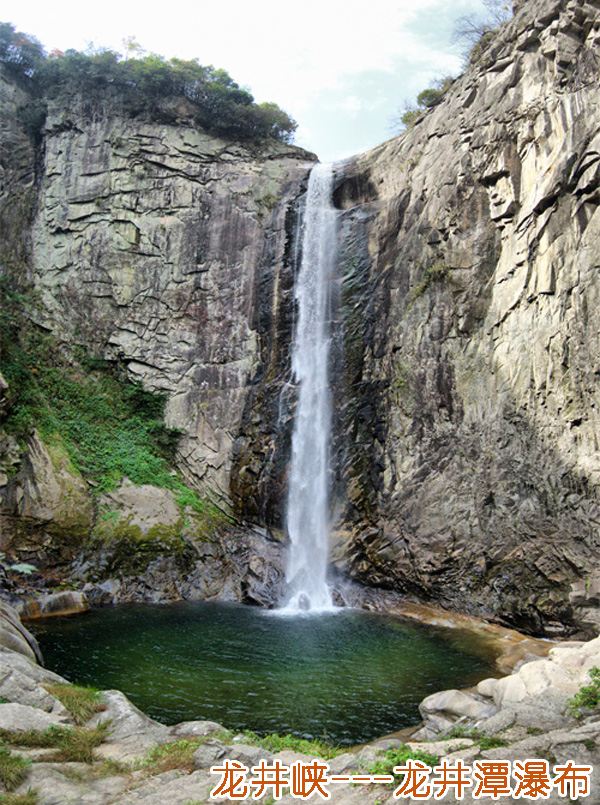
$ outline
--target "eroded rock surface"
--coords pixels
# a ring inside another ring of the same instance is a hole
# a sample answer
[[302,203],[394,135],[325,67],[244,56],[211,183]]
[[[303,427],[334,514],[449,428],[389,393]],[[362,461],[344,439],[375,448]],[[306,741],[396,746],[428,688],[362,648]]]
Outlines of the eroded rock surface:
[[365,583],[386,586],[439,601],[462,612],[493,613],[519,626],[551,634],[574,622],[595,634],[598,618],[594,594],[585,595],[598,570],[600,465],[598,447],[600,297],[599,242],[600,111],[597,77],[600,60],[600,13],[597,2],[529,0],[450,90],[444,100],[404,135],[352,160],[339,171],[336,198],[342,213],[342,318],[345,364],[336,377],[338,498],[345,511],[336,543],[337,564]]

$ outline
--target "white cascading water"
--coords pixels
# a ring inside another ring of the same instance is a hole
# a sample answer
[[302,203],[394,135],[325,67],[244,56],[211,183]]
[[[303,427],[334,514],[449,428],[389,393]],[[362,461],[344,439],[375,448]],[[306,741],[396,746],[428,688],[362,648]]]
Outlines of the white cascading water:
[[288,611],[321,611],[334,608],[326,579],[330,523],[329,502],[329,446],[331,427],[331,403],[328,373],[330,337],[329,317],[331,281],[334,273],[337,248],[337,215],[332,203],[333,172],[330,165],[317,164],[310,173],[304,217],[301,264],[295,287],[295,296],[298,311],[292,355],[292,370],[299,387],[293,434],[287,508],[287,528],[290,544],[286,574],[287,600],[284,609]]

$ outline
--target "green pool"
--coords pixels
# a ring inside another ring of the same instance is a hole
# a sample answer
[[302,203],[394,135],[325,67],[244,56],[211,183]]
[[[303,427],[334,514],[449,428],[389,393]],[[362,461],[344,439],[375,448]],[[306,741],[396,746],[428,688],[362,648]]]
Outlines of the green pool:
[[340,610],[332,614],[288,616],[242,605],[204,602],[161,605],[118,606],[71,617],[33,623],[48,667],[77,683],[122,690],[134,703],[151,716],[167,724],[194,719],[214,720],[234,730],[249,729],[259,732],[290,732],[303,737],[323,737],[337,744],[355,744],[418,722],[418,702],[430,693],[444,688],[465,687],[494,672],[493,659],[484,645],[468,633],[405,622],[397,618],[354,610]]

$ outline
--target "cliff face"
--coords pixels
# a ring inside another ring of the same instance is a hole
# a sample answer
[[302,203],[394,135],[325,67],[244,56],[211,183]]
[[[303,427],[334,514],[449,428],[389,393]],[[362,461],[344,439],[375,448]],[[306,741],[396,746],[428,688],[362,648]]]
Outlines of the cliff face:
[[[334,442],[335,564],[355,578],[474,613],[492,614],[525,628],[549,632],[595,622],[600,585],[599,429],[600,323],[599,239],[600,103],[597,88],[600,36],[599,1],[529,0],[442,100],[406,134],[337,167],[335,199],[342,219],[333,386],[336,416]],[[289,366],[299,205],[313,156],[281,143],[252,147],[210,137],[193,126],[182,102],[177,125],[132,118],[109,104],[52,105],[37,153],[19,122],[26,95],[4,81],[1,120],[3,176],[0,197],[2,265],[28,275],[39,297],[37,320],[64,341],[123,364],[131,378],[168,395],[167,424],[183,431],[176,462],[188,482],[250,522],[281,526],[293,396]],[[27,483],[38,489],[39,506],[49,503],[37,480],[32,449],[0,496],[13,516],[41,517],[27,504]],[[0,444],[9,459],[16,446]]]
[[560,623],[594,617],[599,542],[600,272],[600,98],[598,94],[600,27],[598,2],[523,2],[513,21],[451,89],[444,101],[406,134],[352,160],[339,173],[336,201],[344,211],[341,265],[346,363],[336,380],[336,398],[344,404],[338,424],[339,499],[348,498],[336,547],[337,562],[363,581],[410,591],[471,612],[493,612],[525,627],[552,631]]
[[35,218],[31,230],[30,276],[41,300],[40,322],[68,342],[83,344],[95,354],[123,362],[131,378],[140,380],[146,388],[168,393],[167,424],[182,431],[177,463],[189,482],[227,504],[233,449],[251,383],[268,359],[265,354],[277,339],[280,307],[289,279],[282,281],[289,262],[290,209],[311,167],[313,156],[296,148],[276,143],[253,147],[220,140],[191,126],[182,103],[180,125],[163,125],[129,118],[111,107],[88,109],[82,101],[69,108],[55,104],[48,113],[38,180]]

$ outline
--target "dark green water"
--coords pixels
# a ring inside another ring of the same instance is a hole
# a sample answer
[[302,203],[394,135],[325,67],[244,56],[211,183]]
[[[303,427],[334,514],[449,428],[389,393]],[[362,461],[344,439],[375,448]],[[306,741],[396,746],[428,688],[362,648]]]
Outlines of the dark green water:
[[121,606],[33,624],[48,667],[74,682],[123,690],[140,709],[168,725],[182,720],[209,719],[236,730],[249,728],[258,732],[290,732],[307,737],[325,737],[338,744],[355,744],[418,722],[417,703],[428,694],[441,689],[467,686],[494,672],[492,656],[471,634],[405,622],[396,618],[354,610],[341,610],[333,614],[284,617],[264,610],[239,605],[206,602],[164,605]]

